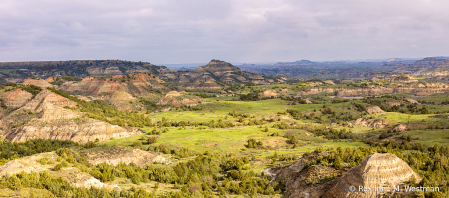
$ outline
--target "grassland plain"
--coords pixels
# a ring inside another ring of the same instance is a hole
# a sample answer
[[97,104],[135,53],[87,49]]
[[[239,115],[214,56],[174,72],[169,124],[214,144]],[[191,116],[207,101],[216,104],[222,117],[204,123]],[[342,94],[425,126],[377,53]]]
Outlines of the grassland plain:
[[[429,146],[438,145],[449,145],[449,129],[428,129],[424,130],[419,130],[407,131],[402,134],[407,135],[411,135],[411,137],[415,137],[415,142],[421,143]],[[399,135],[395,137],[399,137],[402,135]]]
[[[188,148],[200,152],[209,151],[224,154],[231,153],[244,156],[250,155],[254,155],[262,157],[267,157],[276,152],[301,156],[299,155],[303,152],[313,150],[320,147],[351,147],[364,145],[360,142],[351,142],[349,141],[339,142],[312,135],[305,130],[296,129],[292,131],[298,138],[301,148],[291,149],[291,145],[287,144],[288,139],[283,137],[285,130],[273,128],[270,123],[259,126],[241,126],[229,128],[215,128],[187,127],[181,130],[177,127],[168,127],[169,131],[160,135],[157,142],[153,145],[164,144]],[[319,111],[325,107],[331,109],[339,114],[344,113],[348,115],[361,116],[365,115],[354,107],[355,104],[364,104],[362,100],[352,100],[345,102],[331,103],[333,99],[326,96],[321,93],[320,96],[322,101],[318,104],[305,104],[289,105],[288,101],[277,98],[273,99],[254,101],[229,101],[229,99],[234,97],[212,98],[204,98],[204,103],[196,107],[203,109],[198,111],[178,111],[174,110],[163,112],[150,114],[151,118],[155,120],[160,120],[164,118],[170,121],[178,121],[205,122],[222,120],[225,122],[238,122],[238,118],[231,117],[228,113],[232,112],[248,114],[255,119],[275,117],[280,113],[285,113],[287,109],[294,109],[299,111],[304,114],[309,114],[313,113],[322,117],[324,124],[331,119]],[[403,123],[407,123],[411,126],[420,127],[425,127],[431,124],[448,122],[447,118],[437,117],[433,114],[422,114],[418,115],[393,112],[385,112],[371,115],[365,114],[366,117],[388,120],[391,126]],[[340,130],[344,129],[357,134],[366,134],[370,136],[374,134],[379,134],[385,129],[374,129],[360,125],[349,127],[343,124],[333,124],[329,127]],[[121,139],[108,141],[105,145],[130,145],[142,137],[148,135],[142,134],[142,135]],[[249,138],[260,140],[270,147],[263,150],[245,148],[246,142]],[[291,123],[304,124],[315,124],[316,120],[308,119],[295,120],[290,117],[284,117],[284,121]],[[289,85],[268,85],[266,86],[253,86],[256,88],[269,87],[295,89],[295,86]],[[278,137],[273,137],[268,135],[276,132],[280,133]],[[438,142],[437,136],[427,142]],[[262,132],[265,126],[269,128],[269,132]],[[401,94],[397,97],[407,97],[410,95],[405,94]],[[439,96],[434,95],[429,98],[436,97],[442,98],[445,95]],[[153,128],[143,128],[148,132]]]

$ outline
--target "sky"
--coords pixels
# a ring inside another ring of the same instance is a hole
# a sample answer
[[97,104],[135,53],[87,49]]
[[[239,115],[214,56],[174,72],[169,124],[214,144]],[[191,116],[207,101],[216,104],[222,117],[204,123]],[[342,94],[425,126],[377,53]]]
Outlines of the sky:
[[444,0],[274,0],[138,0],[0,0],[0,62],[54,60],[88,60],[115,59],[135,61],[144,61],[156,64],[202,63],[215,59],[231,62],[295,61],[305,59],[317,61],[359,59],[396,58],[407,58],[449,55],[449,1]]

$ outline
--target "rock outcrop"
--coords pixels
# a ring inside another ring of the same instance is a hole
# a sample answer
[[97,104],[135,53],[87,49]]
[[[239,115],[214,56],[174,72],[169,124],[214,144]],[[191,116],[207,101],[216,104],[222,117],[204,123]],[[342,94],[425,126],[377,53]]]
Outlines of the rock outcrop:
[[423,96],[449,92],[449,86],[441,83],[420,83],[404,84],[400,83],[391,87],[387,87],[375,86],[368,88],[330,88],[326,87],[318,88],[309,88],[308,90],[299,92],[297,95],[298,96],[312,95],[322,93],[337,93],[337,97],[365,96],[379,96],[389,94],[395,94],[412,93],[418,96]]
[[389,125],[389,122],[385,120],[377,119],[360,118],[350,124],[353,125],[357,125],[362,124],[363,126],[377,129],[379,128],[383,128]]
[[399,101],[393,100],[389,100],[385,102],[386,104],[392,107],[395,106],[400,106],[401,104],[401,102]]
[[98,77],[87,77],[79,81],[75,81],[67,82],[57,88],[65,92],[76,95],[95,95],[104,94],[111,95],[115,92],[119,90],[125,91],[133,96],[139,96],[150,92],[155,90],[164,91],[169,90],[163,85],[164,81],[151,74],[137,73],[139,74],[117,75],[108,78]]
[[399,124],[395,126],[394,125],[393,130],[402,132],[407,130],[407,126],[403,124]]
[[413,104],[421,104],[419,102],[413,99],[409,98],[404,98],[404,100]]
[[57,177],[61,177],[65,179],[72,184],[77,187],[81,187],[90,188],[92,187],[101,188],[113,189],[115,187],[120,188],[116,185],[114,185],[106,184],[97,179],[89,174],[90,173],[83,172],[77,168],[71,167],[67,168],[65,168],[62,170],[56,172],[52,172],[53,175]]
[[392,81],[394,81],[406,83],[418,82],[418,80],[417,79],[405,74],[404,75],[400,75],[393,78]]
[[97,139],[100,141],[107,141],[111,139],[116,139],[128,137],[136,134],[116,125],[112,125],[106,122],[92,119],[86,119],[74,120],[63,120],[56,122],[45,122],[38,120],[27,123],[21,127],[4,132],[4,137],[11,141],[23,142],[29,139],[33,139],[37,138],[46,139],[69,140],[76,142],[81,142],[96,141]]
[[386,111],[383,111],[380,107],[376,106],[373,106],[369,105],[371,106],[366,106],[366,109],[368,113],[373,114],[378,113],[382,113]]
[[263,98],[273,97],[277,97],[278,95],[278,93],[274,90],[265,90],[265,91],[260,93],[259,96]]
[[34,172],[38,172],[46,170],[47,170],[55,165],[53,165],[49,164],[43,165],[37,161],[44,157],[50,160],[52,160],[56,162],[57,156],[55,152],[48,152],[46,153],[42,153],[29,156],[9,161],[4,165],[0,167],[0,176],[4,176],[6,173],[10,174],[10,175],[19,173],[23,171],[26,173]]
[[[390,187],[392,190],[396,186],[412,180],[420,181],[420,177],[402,160],[394,155],[388,153],[384,154],[374,153],[365,158],[359,165],[351,169],[342,176],[335,186],[330,189],[323,197],[336,198],[358,198],[377,197],[385,193],[386,190],[382,191],[368,191],[359,190],[359,186],[370,188],[383,188]],[[353,192],[349,191],[351,186],[354,186]]]
[[133,163],[139,166],[150,164],[154,162],[165,163],[169,163],[164,157],[145,151],[138,149],[132,149],[124,147],[116,146],[111,147],[103,148],[96,148],[83,151],[80,153],[86,157],[87,162],[96,165],[104,162],[115,166],[121,163],[130,164],[128,163]]
[[0,97],[1,98],[2,98],[5,103],[6,106],[14,108],[18,108],[22,106],[28,102],[29,101],[30,101],[33,95],[30,93],[21,89],[17,89],[3,93]]
[[215,83],[219,81],[228,83],[245,82],[257,84],[263,84],[278,83],[285,82],[285,78],[272,77],[268,78],[258,74],[242,71],[240,68],[236,67],[229,63],[223,61],[215,60],[211,60],[207,65],[201,66],[192,71],[188,72],[168,71],[164,73],[160,73],[159,76],[163,79],[179,82],[175,85],[184,89],[221,89],[222,85]]
[[0,125],[5,129],[2,134],[7,139],[11,141],[17,141],[21,142],[35,138],[49,139],[70,140],[77,142],[84,142],[97,140],[104,141],[114,138],[121,138],[130,136],[137,133],[130,131],[116,125],[112,125],[106,122],[82,117],[83,113],[70,109],[76,107],[76,102],[70,100],[66,98],[54,93],[49,90],[43,90],[30,101],[21,107],[0,120]]
[[322,82],[324,82],[324,83],[332,85],[336,85],[335,84],[332,80],[326,80]]
[[186,92],[182,92],[172,91],[168,93],[164,96],[165,97],[160,98],[156,104],[159,105],[168,105],[178,107],[185,105],[186,106],[195,106],[201,103],[202,102],[201,98],[200,98],[196,96],[186,95]]
[[[77,187],[84,187],[89,188],[91,187],[104,188],[102,187],[111,189],[118,186],[110,185],[102,183],[101,181],[93,177],[88,173],[83,172],[78,169],[73,167],[65,168],[59,171],[52,171],[54,166],[57,162],[57,154],[54,152],[47,152],[33,155],[21,158],[12,160],[8,162],[4,165],[0,167],[0,176],[7,174],[11,175],[21,173],[22,171],[26,173],[46,171],[50,171],[50,175],[51,174],[57,177],[61,177]],[[47,158],[46,159],[53,162],[43,165],[38,161],[43,158]]]
[[46,80],[42,79],[33,79],[29,78],[25,80],[22,84],[25,85],[34,85],[40,87],[44,89],[48,87],[49,87],[53,86]]
[[273,181],[281,182],[285,182],[286,188],[285,195],[292,198],[296,197],[300,197],[309,198],[319,197],[324,194],[326,189],[333,183],[334,179],[326,179],[326,177],[331,178],[337,178],[341,173],[333,168],[317,165],[309,167],[305,170],[304,167],[306,163],[312,160],[316,160],[320,155],[314,152],[302,158],[291,166],[285,167],[278,169],[268,169],[264,171],[273,176]]
[[139,104],[137,99],[127,92],[122,90],[118,90],[114,92],[113,93],[108,99],[109,102],[114,105],[117,109],[122,111],[125,110],[132,110],[134,109],[143,107],[143,106]]

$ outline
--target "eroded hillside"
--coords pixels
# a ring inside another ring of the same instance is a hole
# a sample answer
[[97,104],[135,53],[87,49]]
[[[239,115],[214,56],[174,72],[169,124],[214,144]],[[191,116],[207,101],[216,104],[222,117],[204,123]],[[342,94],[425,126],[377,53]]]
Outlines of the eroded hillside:
[[20,142],[35,138],[66,140],[70,140],[78,142],[98,141],[104,141],[113,138],[121,138],[136,134],[136,132],[131,130],[120,127],[116,125],[112,125],[106,122],[85,117],[83,113],[75,110],[77,103],[52,92],[46,89],[41,91],[31,99],[30,96],[20,89],[16,89],[3,94],[7,97],[9,102],[5,104],[9,112],[1,117],[0,124],[3,130],[2,136],[11,141],[18,141]]

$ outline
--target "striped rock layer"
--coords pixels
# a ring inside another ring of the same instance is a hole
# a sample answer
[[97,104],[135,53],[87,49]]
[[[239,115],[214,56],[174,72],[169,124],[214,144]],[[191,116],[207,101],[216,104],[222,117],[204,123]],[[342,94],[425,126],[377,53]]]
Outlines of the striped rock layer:
[[[393,191],[395,186],[402,184],[407,181],[413,180],[420,181],[420,177],[408,166],[408,164],[393,154],[388,153],[384,154],[374,153],[365,158],[359,165],[351,169],[342,176],[335,186],[330,189],[325,195],[324,197],[341,198],[374,198],[386,193],[386,188],[389,187]],[[366,191],[367,188],[373,189],[373,187],[377,188],[379,190]],[[353,192],[349,191],[352,186]],[[360,190],[361,186],[365,190]],[[381,190],[382,186],[385,190]]]

